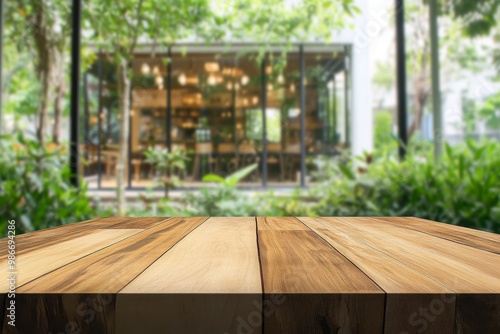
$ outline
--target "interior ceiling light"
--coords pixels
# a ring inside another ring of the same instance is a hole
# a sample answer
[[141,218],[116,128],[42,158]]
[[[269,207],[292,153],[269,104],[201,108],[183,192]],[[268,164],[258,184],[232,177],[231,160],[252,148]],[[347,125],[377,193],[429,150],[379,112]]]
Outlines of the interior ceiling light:
[[212,74],[211,73],[208,77],[207,82],[209,85],[214,86],[217,82],[217,81],[216,77]]
[[157,65],[156,64],[153,68],[152,73],[153,71],[153,74],[157,76],[157,75],[161,75],[160,74],[159,66]]
[[204,64],[205,71],[211,73],[220,71],[219,70],[219,64],[216,62],[208,62]]
[[156,76],[155,79],[155,83],[159,86],[163,85],[163,78],[160,76]]
[[290,84],[290,91],[293,93],[296,91],[295,84],[291,83],[293,84]]
[[259,101],[257,96],[253,96],[252,101],[252,103],[256,105],[257,103],[258,105],[258,101]]
[[141,72],[143,75],[147,75],[150,74],[151,69],[150,68],[149,64],[145,63],[144,62],[141,66]]
[[241,80],[241,84],[243,85],[247,85],[249,81],[249,77],[247,75],[243,75],[245,76],[242,76]]
[[281,74],[280,74],[277,79],[280,84],[283,84],[284,82],[284,76]]
[[178,76],[178,80],[179,84],[183,86],[186,85],[187,79],[185,74],[183,73],[182,73]]
[[233,86],[232,82],[228,82],[226,86],[226,87],[228,90],[232,90]]

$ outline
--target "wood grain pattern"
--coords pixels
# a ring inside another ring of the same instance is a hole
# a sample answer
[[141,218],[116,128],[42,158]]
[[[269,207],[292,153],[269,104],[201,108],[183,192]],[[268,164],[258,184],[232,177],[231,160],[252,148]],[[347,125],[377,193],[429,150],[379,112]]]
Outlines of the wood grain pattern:
[[[191,218],[192,219],[180,218],[165,219],[163,222],[112,246],[90,255],[52,272],[30,283],[20,287],[17,291],[24,293],[117,293],[145,269],[180,240],[204,221],[207,217]],[[127,231],[119,229],[109,229],[110,232]]]
[[[90,233],[54,244],[46,247],[37,247],[26,253],[16,255],[17,285],[21,286],[65,265],[131,236],[141,231],[137,229],[123,229],[119,230],[96,230]],[[3,294],[8,291],[8,285],[6,277],[0,281],[0,290]],[[1,262],[0,266],[5,276],[7,272],[7,260]],[[49,290],[42,289],[43,292],[49,292]]]
[[[358,233],[349,234],[322,220],[305,217],[298,217],[301,221],[317,233],[340,252],[355,264],[387,293],[386,307],[385,332],[390,333],[410,332],[416,326],[411,326],[412,315],[418,310],[428,307],[436,298],[440,299],[442,293],[448,300],[452,291],[429,277],[408,266],[403,262],[384,253],[364,242]],[[443,303],[444,309],[436,319],[426,327],[426,332],[443,333],[454,324],[455,302],[449,303]],[[391,316],[398,313],[398,317]],[[415,321],[419,321],[418,314]]]
[[498,254],[500,254],[500,235],[472,229],[448,224],[437,223],[426,219],[402,217],[384,217],[382,218],[376,218],[377,220],[401,227],[408,228],[424,233],[430,234],[438,237],[466,245]]
[[[382,332],[384,303],[385,297],[382,290],[367,276],[334,248],[298,220],[289,219],[292,230],[286,230],[286,225],[279,221],[259,217],[257,221],[258,225],[258,241],[260,253],[265,300],[269,303],[279,295],[284,295],[284,302],[276,306],[275,312],[264,322],[264,332],[303,333],[343,332],[378,333]],[[298,224],[305,226],[307,230],[300,228]]]
[[392,257],[401,260],[407,265],[429,277],[457,293],[494,293],[500,291],[500,266],[492,266],[491,263],[500,263],[500,256],[495,254],[415,231],[385,223],[369,218],[322,218],[319,220],[327,222],[344,232],[356,235],[366,243]]
[[[282,217],[210,217],[175,218],[157,217],[136,218],[126,217],[107,217],[16,236],[17,294],[16,327],[6,325],[7,279],[0,281],[3,315],[0,325],[3,333],[141,333],[151,332],[194,333],[494,333],[500,333],[500,235],[408,217]],[[7,273],[7,252],[0,250],[0,269]],[[7,238],[2,238],[0,246],[7,250]]]
[[318,219],[303,217],[297,217],[303,222],[336,249],[345,256],[382,288],[386,293],[451,293],[452,291],[434,280],[416,270],[409,267],[403,262],[384,253],[366,243],[356,234],[349,234],[335,227],[335,225],[327,223]]
[[204,223],[157,260],[123,289],[121,293],[148,293],[152,291],[160,293],[262,293],[256,237],[256,227],[254,218],[243,218],[211,217]]
[[[381,293],[380,288],[353,264],[335,249],[296,219],[291,230],[280,230],[281,226],[273,227],[273,221],[260,216],[257,220],[258,228],[258,241],[262,266],[264,291],[270,293]],[[300,224],[308,229],[302,230],[295,227]]]
[[[97,229],[107,228],[108,226],[125,222],[130,220],[133,218],[125,217],[104,217],[82,222],[69,224],[36,231],[15,236],[16,247],[16,254],[20,255],[39,248],[57,244],[63,241],[65,241],[91,233]],[[2,238],[0,241],[0,249],[7,249],[7,238]],[[7,259],[7,252],[0,252],[0,261]]]
[[109,225],[105,228],[113,229],[117,228],[122,229],[147,229],[156,225],[166,220],[168,217],[142,217],[140,218],[136,218],[132,219],[122,222],[117,222]]
[[[260,304],[262,300],[262,293],[256,236],[256,224],[254,218],[240,218],[212,217],[178,243],[137,277],[120,292],[117,299],[117,330],[121,333],[138,333],[146,328],[148,332],[197,333],[215,333],[234,332],[239,328],[238,316],[250,314],[256,310],[254,303]],[[260,332],[260,324],[252,329]],[[139,324],[136,320],[137,316],[143,320]],[[192,314],[204,315],[200,317],[193,317]],[[142,305],[139,311],[136,305]]]

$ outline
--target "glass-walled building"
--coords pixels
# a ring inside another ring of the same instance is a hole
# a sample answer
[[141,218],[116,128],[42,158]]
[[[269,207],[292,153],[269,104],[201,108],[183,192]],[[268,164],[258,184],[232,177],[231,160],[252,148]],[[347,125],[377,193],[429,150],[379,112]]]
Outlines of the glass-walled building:
[[[142,188],[151,185],[155,171],[145,158],[145,151],[152,147],[184,150],[188,156],[187,171],[179,175],[184,181],[185,186],[197,186],[205,174],[214,173],[224,176],[251,164],[257,164],[258,168],[242,182],[243,186],[301,185],[301,174],[308,175],[312,167],[310,162],[319,155],[336,155],[349,147],[350,76],[349,67],[349,47],[341,45],[317,45],[295,45],[284,52],[280,46],[270,50],[263,59],[258,60],[256,46],[247,45],[237,46],[176,45],[160,52],[143,47],[143,52],[136,53],[131,63],[132,79],[128,175],[129,188]],[[111,56],[103,53],[84,77],[84,107],[82,126],[84,147],[83,152],[87,162],[81,172],[91,188],[110,188],[116,186],[115,172],[120,130],[120,116],[118,109],[115,74]]]

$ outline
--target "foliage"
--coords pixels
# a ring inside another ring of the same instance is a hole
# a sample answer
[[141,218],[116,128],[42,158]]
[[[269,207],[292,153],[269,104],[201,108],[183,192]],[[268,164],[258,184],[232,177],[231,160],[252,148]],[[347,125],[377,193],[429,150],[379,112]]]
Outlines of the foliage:
[[386,111],[378,112],[374,114],[375,121],[375,136],[374,141],[376,150],[393,149],[397,147],[398,140],[393,133],[393,122],[391,113]]
[[448,0],[444,8],[445,12],[452,13],[457,18],[461,18],[464,23],[464,28],[466,33],[471,36],[485,35],[489,33],[492,28],[496,25],[496,21],[500,7],[500,3],[496,0],[476,1],[478,0]]
[[485,121],[491,129],[500,129],[500,92],[499,92],[487,98],[483,105],[479,109],[479,117]]
[[[9,219],[15,219],[17,223],[16,230],[17,234],[35,230],[86,220],[97,216],[97,208],[86,195],[86,186],[84,185],[79,189],[74,188],[69,184],[70,172],[65,159],[67,155],[59,146],[52,144],[42,146],[35,141],[26,139],[21,135],[15,138],[11,136],[2,136],[0,145],[2,150],[0,157],[0,204],[0,216]],[[6,219],[0,223],[1,232],[5,234],[6,224]]]
[[150,163],[156,171],[156,176],[155,181],[162,185],[165,190],[165,197],[168,197],[169,189],[180,186],[181,184],[181,179],[176,175],[172,175],[174,171],[179,173],[184,173],[186,169],[186,162],[188,159],[186,153],[177,147],[176,147],[170,152],[166,149],[154,148],[150,148],[145,152],[146,158],[146,162]]
[[358,168],[354,170],[352,161],[346,164],[332,165],[329,177],[319,186],[312,191],[318,199],[318,203],[314,209],[318,215],[331,216],[413,216],[500,233],[500,176],[497,171],[500,160],[500,142],[488,142],[476,143],[469,141],[464,145],[453,147],[447,145],[445,157],[436,165],[429,153],[426,158],[410,155],[406,161],[400,162],[393,158],[381,157],[372,161],[366,158],[356,161]]
[[253,164],[237,171],[225,178],[214,174],[208,174],[203,177],[203,181],[215,183],[218,186],[201,187],[198,193],[190,194],[186,194],[186,200],[188,204],[187,211],[188,215],[232,216],[241,216],[252,215],[256,210],[255,204],[250,198],[239,193],[236,187],[238,183],[253,172],[257,168],[257,164]]

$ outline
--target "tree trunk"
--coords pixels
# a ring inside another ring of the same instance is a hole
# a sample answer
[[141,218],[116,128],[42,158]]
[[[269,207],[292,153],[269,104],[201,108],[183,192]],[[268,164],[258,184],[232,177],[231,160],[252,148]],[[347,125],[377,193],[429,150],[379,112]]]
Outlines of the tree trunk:
[[58,145],[60,141],[60,130],[62,114],[63,105],[63,101],[65,93],[64,76],[64,66],[63,59],[64,61],[64,56],[63,52],[58,52],[56,56],[55,82],[56,87],[55,88],[54,113],[54,120],[52,137],[52,141]]
[[424,109],[428,99],[429,95],[429,81],[427,67],[428,69],[426,56],[422,61],[421,70],[417,77],[415,78],[413,87],[415,104],[414,109],[414,117],[412,122],[408,130],[408,138],[411,138],[415,133],[419,131],[422,117],[424,112]]
[[125,184],[125,179],[128,157],[129,124],[130,106],[129,107],[130,94],[130,80],[128,76],[128,65],[126,59],[121,59],[118,64],[117,69],[118,94],[119,106],[119,114],[121,118],[121,123],[119,149],[119,156],[116,164],[117,190],[117,214],[120,216],[126,216]]
[[53,44],[52,32],[47,24],[45,8],[38,0],[35,4],[36,11],[34,19],[35,19],[35,24],[33,30],[33,36],[37,53],[38,59],[35,59],[37,71],[41,84],[40,99],[37,112],[38,117],[38,121],[36,133],[38,141],[43,144],[45,132],[47,116],[50,101],[52,100],[53,78],[53,65],[56,60],[54,57],[57,50]]
[[38,122],[36,131],[36,135],[38,140],[41,145],[43,145],[44,141],[47,117],[47,113],[52,94],[51,93],[51,78],[52,74],[50,61],[46,60],[44,64],[40,64],[43,69],[39,71],[39,75],[41,82],[40,100],[39,101],[37,113],[38,117]]

